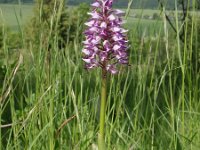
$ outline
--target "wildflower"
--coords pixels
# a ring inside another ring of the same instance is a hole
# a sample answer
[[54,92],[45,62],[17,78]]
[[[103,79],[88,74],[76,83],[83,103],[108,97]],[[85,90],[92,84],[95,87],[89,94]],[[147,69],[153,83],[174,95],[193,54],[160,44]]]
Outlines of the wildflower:
[[88,13],[92,17],[84,24],[88,27],[84,33],[87,40],[83,41],[84,47],[82,51],[84,56],[83,55],[83,60],[85,63],[85,67],[88,69],[92,69],[97,67],[101,67],[104,71],[109,72],[112,74],[116,74],[118,71],[117,66],[120,64],[127,65],[128,63],[128,56],[127,52],[128,48],[128,42],[127,38],[126,33],[128,30],[123,29],[122,26],[123,22],[121,17],[124,15],[124,11],[112,9],[113,0],[95,0],[95,1],[92,5],[91,3],[92,9],[92,11]]
[[124,12],[120,10],[116,10],[112,9],[113,0],[96,0],[92,5],[92,11],[88,13],[91,17],[85,24],[88,27],[84,33],[86,37],[85,41],[83,41],[84,46],[82,51],[83,55],[83,60],[87,69],[91,69],[99,67],[103,68],[102,69],[101,100],[101,104],[99,129],[98,144],[99,150],[104,150],[105,148],[104,126],[105,122],[105,110],[106,102],[107,78],[106,76],[108,71],[112,74],[118,74],[118,68],[117,70],[119,64],[126,65],[128,64],[128,56],[127,52],[128,48],[128,41],[126,35],[127,30],[123,29],[122,26],[123,22],[121,17],[124,15]]

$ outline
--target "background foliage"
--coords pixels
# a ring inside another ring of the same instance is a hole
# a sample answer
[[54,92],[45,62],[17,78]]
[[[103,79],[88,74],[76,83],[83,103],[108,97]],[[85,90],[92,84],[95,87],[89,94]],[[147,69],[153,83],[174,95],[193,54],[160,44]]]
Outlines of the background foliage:
[[[158,1],[156,0],[135,0],[133,5],[132,6],[132,7],[137,8],[154,8],[154,9],[158,8]],[[81,3],[85,3],[89,4],[94,0],[68,0],[67,4],[68,3],[70,5],[79,5]],[[126,8],[128,4],[128,0],[116,0],[115,5],[117,7],[122,7]],[[169,8],[173,8],[174,6],[174,0],[167,0],[165,1],[167,5],[165,5]],[[18,3],[18,0],[0,0],[0,3]],[[34,0],[19,0],[23,3],[34,3]]]

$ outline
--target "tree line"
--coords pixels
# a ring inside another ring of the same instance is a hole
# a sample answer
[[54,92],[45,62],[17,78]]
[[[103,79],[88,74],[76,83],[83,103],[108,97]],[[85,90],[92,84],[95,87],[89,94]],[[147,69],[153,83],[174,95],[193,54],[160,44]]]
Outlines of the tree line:
[[[150,8],[155,9],[159,7],[159,5],[158,0],[134,0],[132,7],[135,8]],[[85,3],[89,4],[95,0],[68,0],[67,4],[70,5],[79,5],[81,3]],[[117,7],[122,7],[126,8],[128,4],[128,0],[116,0],[114,5]],[[19,3],[19,0],[0,0],[0,3]],[[172,8],[174,5],[174,0],[168,0],[167,6],[168,8]],[[20,0],[21,3],[35,3],[36,0]]]
[[[160,8],[160,0],[134,0],[132,6],[132,8],[143,8],[156,9]],[[37,1],[35,0],[0,0],[0,3],[20,3],[18,2],[25,3],[34,3]],[[81,3],[85,3],[89,4],[95,0],[68,0],[67,4],[70,5],[79,5]],[[128,4],[128,0],[115,0],[114,6],[116,7],[127,8]],[[161,0],[164,4],[165,8],[170,9],[174,9],[175,4],[175,0]],[[186,0],[178,0],[178,4],[179,3]],[[198,4],[200,3],[200,0],[196,0],[197,5]],[[191,5],[192,5],[193,0],[189,0]]]

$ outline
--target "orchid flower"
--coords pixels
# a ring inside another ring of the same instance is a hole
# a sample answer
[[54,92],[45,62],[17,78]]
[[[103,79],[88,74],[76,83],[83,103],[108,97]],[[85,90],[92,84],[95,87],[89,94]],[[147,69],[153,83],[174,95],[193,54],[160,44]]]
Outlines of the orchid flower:
[[98,67],[100,67],[108,72],[112,74],[114,74],[118,73],[118,69],[117,68],[118,64],[127,65],[128,63],[128,56],[127,52],[128,48],[128,42],[126,34],[127,31],[129,31],[122,28],[123,21],[121,17],[124,15],[124,12],[120,10],[116,9],[112,9],[113,0],[96,0],[92,5],[91,3],[92,9],[92,11],[88,13],[91,17],[85,24],[88,27],[84,33],[87,40],[83,41],[84,47],[82,51],[84,55],[83,58],[84,63],[85,61],[85,67],[88,69],[92,69]]
[[128,56],[127,51],[129,47],[127,38],[126,33],[129,31],[122,28],[123,21],[121,17],[125,14],[123,11],[116,9],[112,9],[113,0],[95,0],[95,2],[91,4],[93,10],[87,14],[92,17],[84,24],[88,27],[87,28],[84,33],[85,35],[85,41],[83,41],[84,46],[82,50],[83,56],[83,60],[85,63],[85,68],[89,70],[99,67],[102,68],[102,87],[101,96],[100,125],[100,129],[98,138],[98,142],[99,150],[106,150],[105,143],[104,133],[105,119],[106,94],[107,80],[107,73],[116,74],[119,72],[118,65],[128,65]]

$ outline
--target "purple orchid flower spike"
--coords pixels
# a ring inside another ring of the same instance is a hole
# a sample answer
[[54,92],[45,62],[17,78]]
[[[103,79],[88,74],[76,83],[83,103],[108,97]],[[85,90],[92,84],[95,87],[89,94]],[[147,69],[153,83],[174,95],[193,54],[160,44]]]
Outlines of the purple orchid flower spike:
[[95,0],[95,2],[91,4],[92,8],[92,11],[88,13],[91,17],[85,24],[88,27],[84,33],[86,37],[86,41],[83,41],[84,46],[82,51],[86,69],[91,69],[99,67],[103,68],[102,69],[102,82],[101,86],[102,86],[101,92],[100,119],[99,129],[98,144],[99,150],[105,150],[105,145],[104,132],[106,100],[107,78],[106,76],[108,72],[112,74],[116,74],[119,72],[118,68],[119,64],[126,65],[128,64],[128,56],[127,52],[128,48],[128,42],[126,34],[127,30],[123,29],[122,26],[123,22],[121,17],[124,15],[124,11],[112,9],[113,0]]
[[112,9],[113,0],[95,0],[95,1],[92,5],[91,3],[92,8],[92,12],[88,13],[92,17],[84,24],[88,27],[85,32],[84,31],[86,39],[83,43],[84,47],[82,51],[84,55],[83,60],[87,69],[92,69],[97,67],[101,67],[104,71],[109,72],[112,74],[117,74],[118,72],[117,66],[120,64],[127,65],[128,63],[128,56],[127,52],[128,48],[128,42],[127,38],[126,33],[128,30],[123,29],[122,26],[123,22],[121,17],[124,15],[124,12],[120,10],[116,10]]

